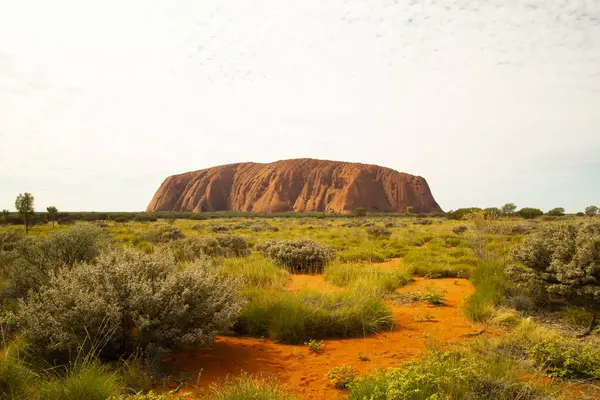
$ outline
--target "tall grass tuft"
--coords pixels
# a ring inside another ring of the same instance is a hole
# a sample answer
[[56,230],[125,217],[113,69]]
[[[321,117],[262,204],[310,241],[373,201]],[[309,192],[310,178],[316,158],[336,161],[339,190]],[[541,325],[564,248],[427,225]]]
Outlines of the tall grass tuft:
[[392,315],[380,299],[357,291],[349,291],[341,293],[330,293],[326,294],[305,290],[298,292],[279,292],[264,290],[253,290],[245,292],[250,301],[242,312],[237,325],[237,331],[257,337],[264,336],[269,336],[282,343],[293,344],[299,344],[312,339],[357,337],[388,329],[393,328]]
[[399,267],[394,270],[385,270],[375,266],[366,266],[358,264],[350,264],[334,263],[326,267],[324,273],[325,279],[335,285],[342,287],[347,287],[361,291],[368,291],[374,294],[378,294],[382,295],[394,292],[397,288],[405,285],[409,283],[412,277],[412,271],[407,268],[403,268]]
[[476,288],[476,292],[467,299],[465,311],[468,318],[478,322],[484,322],[494,316],[495,312],[495,307],[502,301],[509,286],[509,282],[504,272],[504,264],[500,261],[488,261],[486,262],[481,262],[474,270],[471,276],[471,280]]
[[240,279],[245,287],[274,288],[281,288],[290,278],[290,274],[286,270],[276,266],[269,260],[257,253],[254,253],[249,256],[242,258],[232,258],[224,260],[220,273],[222,276]]
[[272,377],[253,376],[245,373],[236,377],[230,378],[219,384],[211,386],[207,399],[208,400],[295,400],[296,398],[280,385],[277,379]]

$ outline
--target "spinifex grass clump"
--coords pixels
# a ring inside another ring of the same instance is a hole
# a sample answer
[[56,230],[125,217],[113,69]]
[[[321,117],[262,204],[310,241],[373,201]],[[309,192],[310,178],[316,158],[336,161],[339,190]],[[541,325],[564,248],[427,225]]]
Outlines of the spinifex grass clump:
[[207,395],[206,399],[211,400],[293,400],[297,399],[286,389],[285,389],[275,377],[250,375],[244,374],[226,380],[220,383],[211,386]]
[[285,270],[275,265],[269,260],[263,257],[261,254],[254,253],[249,256],[241,258],[229,258],[224,261],[220,271],[221,275],[241,280],[243,285],[246,287],[271,288],[281,288],[290,278],[290,274]]
[[242,312],[237,325],[237,331],[257,337],[270,336],[277,341],[288,344],[299,344],[312,339],[360,337],[371,333],[393,328],[392,315],[379,298],[357,292],[351,291],[340,293],[326,294],[306,290],[299,292],[280,292],[261,290],[246,291],[249,302]]
[[330,247],[308,239],[302,239],[300,240],[269,240],[257,245],[256,249],[277,264],[294,272],[315,273],[321,272],[325,266],[335,258],[335,250]]
[[342,287],[349,287],[358,290],[364,290],[383,295],[394,291],[399,287],[406,285],[411,280],[412,274],[411,269],[399,267],[393,270],[385,270],[376,266],[368,266],[357,264],[349,264],[335,263],[327,266],[324,271],[325,279],[335,285]]
[[469,277],[473,267],[477,264],[477,259],[469,248],[461,246],[455,247],[448,247],[437,240],[432,240],[427,247],[414,248],[404,256],[404,260],[405,264],[413,269],[416,275],[424,276],[428,278],[439,278],[452,277],[465,278]]

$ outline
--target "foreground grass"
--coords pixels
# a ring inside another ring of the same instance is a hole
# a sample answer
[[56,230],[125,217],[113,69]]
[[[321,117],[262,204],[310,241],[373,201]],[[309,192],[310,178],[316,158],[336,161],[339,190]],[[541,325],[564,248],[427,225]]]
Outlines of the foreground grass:
[[273,377],[254,376],[246,374],[228,379],[220,384],[212,386],[206,400],[295,400],[296,398],[280,385],[279,381]]
[[265,290],[250,290],[245,292],[249,302],[241,313],[236,330],[241,333],[257,337],[264,337],[269,336],[280,343],[295,344],[300,344],[312,339],[358,337],[379,331],[392,329],[393,325],[391,312],[379,298],[355,291],[326,294],[305,290],[298,292],[281,292]]
[[525,382],[520,378],[526,372],[520,363],[493,352],[479,352],[468,348],[464,349],[444,352],[437,350],[431,351],[429,355],[417,361],[404,364],[401,368],[393,369],[362,377],[349,386],[349,400],[376,400],[399,399],[423,400],[432,399],[496,399],[500,400],[548,398],[548,388],[534,382]]

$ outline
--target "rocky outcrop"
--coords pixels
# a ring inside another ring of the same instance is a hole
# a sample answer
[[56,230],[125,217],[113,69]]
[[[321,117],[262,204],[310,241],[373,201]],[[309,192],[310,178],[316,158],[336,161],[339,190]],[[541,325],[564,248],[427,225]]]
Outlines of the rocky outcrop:
[[310,159],[293,159],[264,164],[251,162],[226,165],[170,176],[162,184],[147,207],[147,211],[190,211],[199,212],[232,210],[248,212],[323,211],[348,213],[360,207],[376,212],[404,212],[408,206],[412,206],[415,212],[442,212],[441,208],[434,199],[426,180],[421,177],[395,171],[391,169],[374,165]]

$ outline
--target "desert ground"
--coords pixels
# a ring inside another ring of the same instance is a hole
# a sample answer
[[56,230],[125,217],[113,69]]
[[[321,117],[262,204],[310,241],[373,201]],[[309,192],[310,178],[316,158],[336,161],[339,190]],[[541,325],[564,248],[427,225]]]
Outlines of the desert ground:
[[22,226],[0,226],[0,262],[3,268],[2,357],[0,375],[1,398],[130,399],[478,399],[593,399],[599,396],[600,358],[597,329],[591,322],[596,303],[583,301],[585,289],[572,296],[544,295],[530,284],[537,279],[515,267],[539,263],[550,257],[543,235],[565,229],[573,236],[574,272],[582,262],[597,267],[600,238],[596,218],[571,216],[528,219],[474,211],[457,220],[435,216],[378,215],[334,217],[318,214],[263,218],[213,216],[201,219],[168,218],[145,221],[125,220],[35,224],[26,237]]

